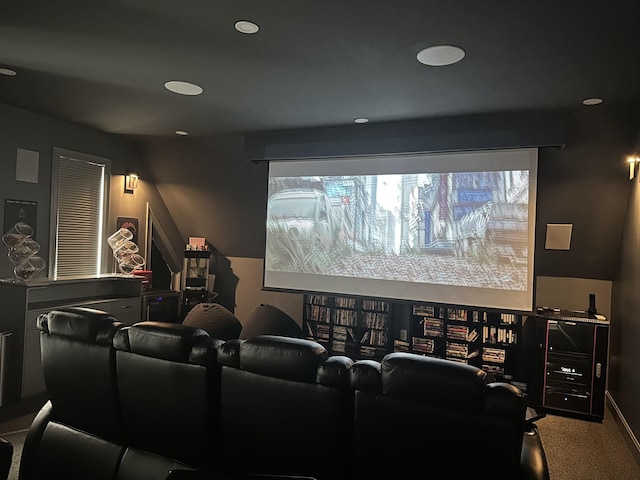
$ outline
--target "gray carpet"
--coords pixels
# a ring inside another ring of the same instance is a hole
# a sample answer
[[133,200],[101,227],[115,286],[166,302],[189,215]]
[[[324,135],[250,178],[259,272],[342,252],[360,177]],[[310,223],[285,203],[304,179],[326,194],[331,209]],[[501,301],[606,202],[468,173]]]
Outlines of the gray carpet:
[[551,480],[640,480],[640,468],[625,438],[608,407],[607,406],[603,422],[599,423],[553,415],[548,415],[537,423],[549,465]]
[[[610,410],[606,408],[603,423],[592,422],[549,414],[537,423],[549,465],[551,480],[640,480],[640,468],[634,456]],[[17,480],[20,457],[23,443],[26,432],[35,414],[28,414],[0,425],[0,434],[14,445],[14,455],[12,467],[8,480]]]
[[11,442],[14,448],[14,451],[11,468],[9,472],[8,480],[17,480],[18,478],[19,466],[22,448],[26,432],[26,431],[22,432],[18,432],[9,434],[4,434],[2,435],[7,441]]

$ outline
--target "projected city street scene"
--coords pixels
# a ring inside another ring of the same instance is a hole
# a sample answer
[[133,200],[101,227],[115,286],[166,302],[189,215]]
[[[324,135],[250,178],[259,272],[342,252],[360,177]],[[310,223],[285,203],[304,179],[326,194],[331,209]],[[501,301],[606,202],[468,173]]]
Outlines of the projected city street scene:
[[346,277],[352,277],[510,290],[527,290],[529,172],[525,170],[514,171],[466,172],[390,175],[299,177],[276,177],[270,179],[267,212],[267,236],[265,266],[268,271],[309,273]]

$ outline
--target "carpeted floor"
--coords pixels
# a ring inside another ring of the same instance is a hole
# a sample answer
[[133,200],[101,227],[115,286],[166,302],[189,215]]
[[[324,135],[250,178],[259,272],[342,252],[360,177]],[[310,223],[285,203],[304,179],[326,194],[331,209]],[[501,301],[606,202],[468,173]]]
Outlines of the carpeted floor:
[[537,423],[549,465],[550,480],[640,480],[640,468],[632,452],[609,407],[606,407],[603,423],[592,422],[549,414]]
[[[606,408],[603,422],[599,423],[549,414],[537,422],[549,466],[551,480],[640,480],[640,468],[634,456],[610,410]],[[19,464],[23,441],[35,413],[30,413],[0,424],[0,435],[9,441],[14,445],[14,457],[8,480],[17,480]]]
[[14,451],[11,468],[8,476],[8,480],[17,480],[18,478],[20,460],[22,447],[26,433],[27,432],[19,432],[10,434],[2,435],[7,441],[11,442],[14,448]]
[[20,460],[24,439],[34,417],[36,413],[31,413],[0,424],[0,435],[13,445],[14,451],[11,468],[9,473],[8,480],[17,480],[18,476]]

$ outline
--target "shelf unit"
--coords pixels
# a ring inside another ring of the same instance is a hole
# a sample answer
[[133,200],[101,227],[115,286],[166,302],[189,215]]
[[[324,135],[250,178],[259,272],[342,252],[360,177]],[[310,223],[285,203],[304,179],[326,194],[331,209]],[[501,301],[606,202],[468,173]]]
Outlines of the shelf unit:
[[[481,368],[498,381],[516,382],[519,358],[518,341],[521,335],[523,316],[519,314],[474,308],[431,304],[415,303],[411,305],[409,326],[410,338],[408,351],[413,353],[447,359],[469,364]],[[520,382],[522,388],[526,388],[526,383]]]
[[183,320],[187,314],[196,304],[208,302],[210,298],[209,285],[209,268],[211,251],[207,250],[184,250],[183,267],[181,278],[182,302],[180,313]]
[[484,319],[482,329],[482,369],[494,375],[496,379],[509,382],[515,382],[519,355],[518,342],[521,336],[523,319],[521,315],[510,313],[484,312]]
[[489,374],[492,381],[505,381],[518,385],[523,391],[527,391],[526,375],[522,374],[520,338],[525,315],[516,313],[469,307],[413,302],[400,302],[319,295],[305,295],[304,325],[306,338],[314,340],[324,345],[331,354],[346,355],[356,359],[366,358],[379,360],[391,351],[412,353],[446,359],[472,365],[482,369]]
[[433,305],[415,304],[411,306],[411,318],[409,331],[411,332],[409,349],[405,351],[424,355],[444,358],[446,341],[445,338],[445,331],[444,309]]
[[321,295],[305,295],[304,324],[306,338],[314,340],[324,345],[331,354],[338,355],[346,355],[356,359],[379,359],[392,351],[391,347],[393,343],[390,338],[389,329],[391,310],[391,302],[374,299],[361,299],[350,297],[337,297]]
[[479,310],[468,310],[463,308],[449,307],[442,308],[445,312],[446,333],[445,354],[446,359],[480,367],[481,347],[479,340],[480,314]]

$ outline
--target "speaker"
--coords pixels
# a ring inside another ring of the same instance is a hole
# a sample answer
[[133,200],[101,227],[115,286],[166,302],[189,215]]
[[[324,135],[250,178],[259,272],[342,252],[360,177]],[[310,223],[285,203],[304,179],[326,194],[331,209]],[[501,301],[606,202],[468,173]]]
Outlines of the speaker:
[[596,302],[596,298],[595,294],[591,293],[593,294],[589,294],[589,304],[588,315],[595,318],[596,313],[597,315]]

